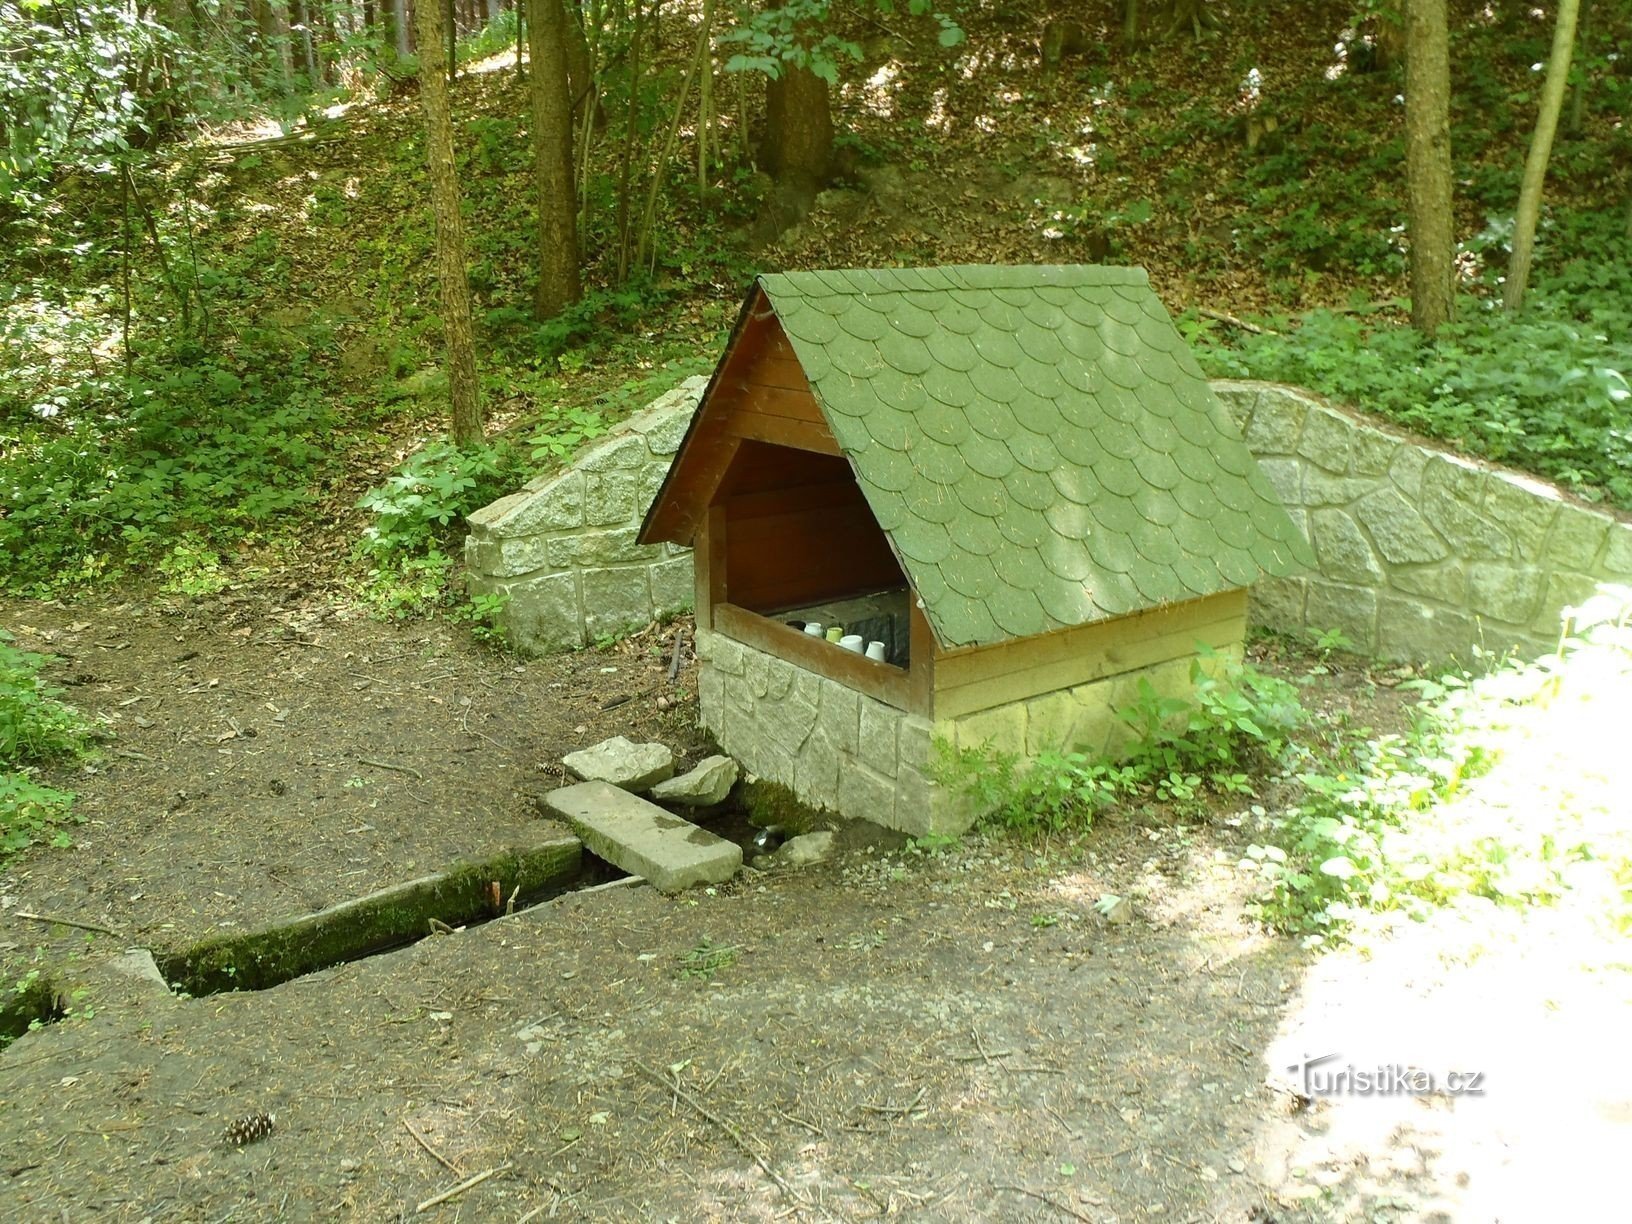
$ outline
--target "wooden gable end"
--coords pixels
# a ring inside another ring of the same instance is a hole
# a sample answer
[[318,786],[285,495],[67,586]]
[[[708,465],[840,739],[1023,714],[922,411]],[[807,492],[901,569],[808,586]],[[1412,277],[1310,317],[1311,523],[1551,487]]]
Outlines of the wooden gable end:
[[668,542],[691,546],[707,516],[708,507],[743,441],[758,441],[836,457],[842,453],[826,423],[794,350],[763,291],[756,286],[751,292],[722,359],[700,403],[695,418],[640,532],[640,543]]

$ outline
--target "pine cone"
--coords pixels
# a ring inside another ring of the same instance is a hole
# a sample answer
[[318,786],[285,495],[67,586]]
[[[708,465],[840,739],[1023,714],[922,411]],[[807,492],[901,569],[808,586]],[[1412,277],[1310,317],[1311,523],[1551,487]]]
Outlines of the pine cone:
[[275,1124],[275,1115],[262,1111],[256,1111],[233,1120],[226,1126],[224,1138],[226,1143],[231,1146],[239,1147],[262,1140],[272,1134]]

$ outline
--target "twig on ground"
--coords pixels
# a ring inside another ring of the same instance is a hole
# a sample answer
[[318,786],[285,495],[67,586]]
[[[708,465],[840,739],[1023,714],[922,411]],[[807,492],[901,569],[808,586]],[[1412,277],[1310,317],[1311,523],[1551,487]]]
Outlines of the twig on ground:
[[1253,334],[1264,335],[1279,335],[1276,331],[1249,322],[1227,313],[1206,308],[1197,308],[1197,312],[1200,316],[1227,324]]
[[370,758],[356,758],[358,764],[410,775],[420,782],[426,781],[424,775],[412,766],[400,765]]
[[1091,1217],[1083,1214],[1045,1193],[1014,1184],[1002,1184],[993,1182],[992,1186],[994,1190],[1006,1190],[1016,1192],[1042,1201],[1062,1213],[1089,1224],[1093,1224]]
[[758,1149],[758,1145],[734,1124],[715,1113],[694,1096],[681,1087],[676,1079],[666,1079],[642,1061],[634,1060],[634,1066],[656,1084],[671,1092],[675,1098],[724,1131],[735,1143],[744,1154],[749,1156],[789,1199],[807,1209],[820,1211],[829,1215],[835,1214],[830,1209],[797,1192]]
[[826,1138],[826,1132],[815,1124],[779,1109],[774,1111],[786,1120],[804,1128],[821,1137]]
[[424,1212],[435,1206],[448,1201],[490,1178],[509,1169],[511,1164],[506,1163],[474,1175],[443,1192],[418,1204],[416,1208],[416,1214]]
[[676,631],[673,650],[668,671],[667,680],[670,685],[676,684],[685,634],[684,627],[680,626]]
[[16,918],[46,924],[63,926],[105,934],[116,937],[123,937],[121,932],[102,925],[20,910],[15,913]]
[[880,1105],[865,1103],[860,1107],[866,1111],[883,1114],[909,1115],[918,1110],[927,1089],[921,1086],[917,1093],[910,1102],[904,1105],[894,1105],[890,1104]]
[[406,1129],[422,1149],[451,1172],[457,1177],[465,1177],[462,1169],[435,1150],[405,1116],[403,1123]]

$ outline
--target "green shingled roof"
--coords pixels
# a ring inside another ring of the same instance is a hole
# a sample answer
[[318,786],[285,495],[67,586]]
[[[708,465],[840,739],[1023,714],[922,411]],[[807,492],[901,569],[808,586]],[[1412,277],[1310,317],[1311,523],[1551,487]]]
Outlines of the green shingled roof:
[[944,646],[985,645],[1251,585],[1263,574],[1285,575],[1314,560],[1140,269],[1080,266],[958,267],[782,273],[759,278],[810,382],[828,423]]

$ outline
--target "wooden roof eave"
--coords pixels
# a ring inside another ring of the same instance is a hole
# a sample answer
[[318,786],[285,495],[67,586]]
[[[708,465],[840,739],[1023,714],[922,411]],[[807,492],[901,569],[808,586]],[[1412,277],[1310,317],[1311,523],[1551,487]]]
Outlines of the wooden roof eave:
[[[661,486],[642,523],[637,538],[639,544],[669,543],[694,548],[697,532],[706,519],[707,506],[735,451],[734,441],[725,437],[718,421],[711,421],[710,405],[719,386],[739,357],[741,336],[760,310],[771,311],[770,303],[757,281],[749,289],[730,334],[723,355],[701,396],[697,408]],[[706,493],[687,506],[676,497],[694,473],[698,479],[707,481]],[[697,453],[705,449],[716,452],[704,458]]]

